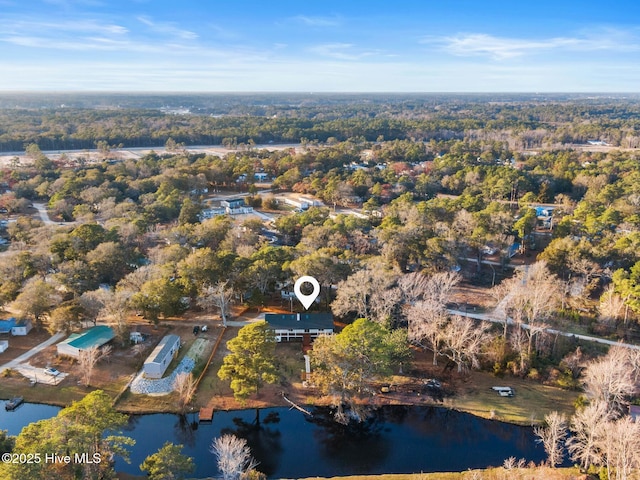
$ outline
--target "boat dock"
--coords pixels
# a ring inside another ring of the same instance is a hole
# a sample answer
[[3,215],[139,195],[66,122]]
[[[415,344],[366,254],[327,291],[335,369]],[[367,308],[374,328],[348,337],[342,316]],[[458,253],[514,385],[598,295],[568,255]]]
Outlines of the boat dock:
[[13,411],[14,410],[24,402],[24,399],[21,397],[14,397],[5,403],[5,410],[9,411]]
[[213,407],[212,407],[206,406],[208,407],[203,407],[200,409],[199,416],[199,422],[212,422],[214,413],[214,411]]

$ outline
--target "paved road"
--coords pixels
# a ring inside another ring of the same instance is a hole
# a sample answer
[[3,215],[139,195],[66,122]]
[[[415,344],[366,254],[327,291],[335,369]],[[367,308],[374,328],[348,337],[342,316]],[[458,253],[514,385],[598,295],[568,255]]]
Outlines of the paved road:
[[59,332],[54,335],[44,342],[32,348],[32,349],[17,357],[13,360],[0,366],[0,373],[7,369],[11,369],[15,368],[20,364],[25,362],[35,355],[51,345],[63,339],[65,334]]
[[[574,337],[581,340],[589,341],[614,346],[619,346],[631,349],[640,350],[640,345],[637,345],[620,342],[615,341],[593,336],[579,334],[548,328],[544,332],[554,335],[561,335],[567,337]],[[506,323],[504,319],[494,317],[490,314],[471,313],[459,310],[448,309],[448,312],[453,315],[458,315],[480,320],[503,324]],[[509,317],[506,321],[508,325],[513,325],[514,321]],[[527,329],[531,328],[526,324],[522,324],[522,328]]]
[[49,217],[45,207],[44,204],[40,203],[34,203],[33,206],[38,212],[39,215],[41,219],[45,225],[54,225],[55,223]]

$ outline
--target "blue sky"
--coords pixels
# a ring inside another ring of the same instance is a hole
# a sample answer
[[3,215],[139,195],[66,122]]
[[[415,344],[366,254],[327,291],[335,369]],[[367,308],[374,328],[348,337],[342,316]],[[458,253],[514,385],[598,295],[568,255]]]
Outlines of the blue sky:
[[0,91],[216,91],[477,92],[487,91],[638,92],[640,88],[640,1],[580,1],[424,0],[420,1],[298,0],[225,1],[213,0],[0,0]]

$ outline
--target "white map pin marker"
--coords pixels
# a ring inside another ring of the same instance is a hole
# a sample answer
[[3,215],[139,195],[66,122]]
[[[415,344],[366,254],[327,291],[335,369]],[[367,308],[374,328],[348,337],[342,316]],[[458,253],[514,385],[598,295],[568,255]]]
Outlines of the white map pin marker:
[[[294,288],[294,292],[296,296],[305,308],[305,310],[308,310],[318,296],[320,292],[320,286],[318,281],[314,277],[308,276],[301,276],[295,283]],[[313,292],[307,296],[301,292],[301,287],[303,283],[310,283],[313,287]]]

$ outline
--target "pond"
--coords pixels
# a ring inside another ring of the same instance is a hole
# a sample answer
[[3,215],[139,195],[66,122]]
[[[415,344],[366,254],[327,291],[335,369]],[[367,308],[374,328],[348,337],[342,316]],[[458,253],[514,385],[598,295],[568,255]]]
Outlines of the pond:
[[[260,463],[258,468],[272,478],[291,478],[364,474],[455,471],[501,465],[509,456],[539,462],[545,458],[544,450],[537,444],[531,428],[482,419],[471,415],[437,407],[388,406],[376,410],[368,421],[343,427],[332,420],[330,409],[314,407],[312,417],[284,407],[255,410],[216,412],[212,424],[196,424],[197,414],[189,414],[185,417],[169,414],[159,414],[132,416],[124,432],[136,440],[136,445],[131,448],[131,464],[118,459],[116,466],[118,471],[140,475],[139,466],[146,456],[156,451],[167,441],[184,444],[184,453],[194,458],[197,468],[194,477],[218,476],[215,457],[209,450],[212,439],[226,433],[232,433],[247,440],[254,456]],[[44,405],[26,404],[9,413],[0,404],[0,428],[15,434],[29,422],[55,415],[59,408]]]

